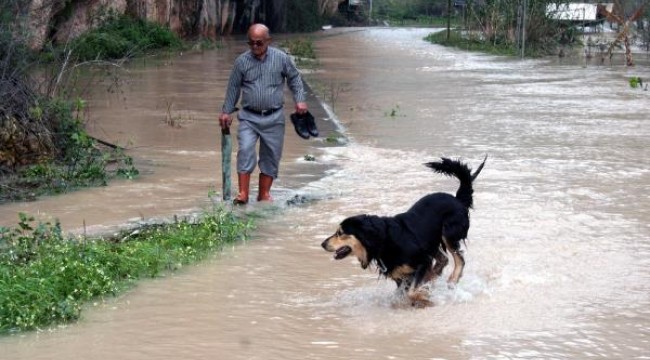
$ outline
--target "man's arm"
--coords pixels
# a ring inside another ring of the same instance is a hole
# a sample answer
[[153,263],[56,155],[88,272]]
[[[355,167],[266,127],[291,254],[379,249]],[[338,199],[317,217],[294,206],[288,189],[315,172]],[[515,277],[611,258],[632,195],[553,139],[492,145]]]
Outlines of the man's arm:
[[228,84],[226,89],[226,93],[219,120],[221,128],[224,129],[230,127],[232,120],[231,114],[237,110],[236,105],[239,100],[241,89],[241,85],[243,74],[235,61],[235,66],[231,72]]
[[228,84],[226,89],[226,93],[224,101],[222,108],[222,113],[229,114],[237,110],[236,105],[239,100],[240,95],[241,91],[241,86],[243,77],[243,73],[236,62],[234,67],[231,72]]
[[293,95],[293,98],[296,105],[296,112],[301,113],[307,112],[306,96],[302,79],[299,72],[289,56],[286,56],[285,65],[285,75],[287,79],[287,83]]

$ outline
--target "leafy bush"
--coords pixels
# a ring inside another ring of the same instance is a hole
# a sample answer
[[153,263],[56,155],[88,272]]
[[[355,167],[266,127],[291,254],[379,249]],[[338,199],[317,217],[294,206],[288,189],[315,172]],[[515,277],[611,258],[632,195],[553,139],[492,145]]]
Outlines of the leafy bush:
[[59,224],[41,223],[34,225],[34,218],[21,213],[18,226],[13,229],[0,227],[0,333],[31,330],[54,324],[70,322],[79,318],[83,304],[98,297],[114,295],[124,290],[136,279],[153,277],[199,260],[228,244],[245,238],[253,223],[236,218],[231,212],[218,208],[204,214],[197,221],[183,220],[168,224],[146,226],[134,231],[124,232],[111,239],[72,239],[64,237]]
[[[26,153],[21,143],[4,142],[0,148],[14,153],[17,159],[33,156],[35,160],[27,159],[14,172],[0,178],[0,203],[19,200],[32,200],[43,194],[54,194],[67,192],[82,187],[106,185],[111,176],[123,176],[127,173],[130,178],[137,175],[137,170],[133,166],[131,158],[126,156],[117,149],[100,150],[94,139],[87,134],[80,118],[74,117],[72,113],[80,113],[83,101],[71,102],[58,99],[48,100],[42,99],[29,111],[34,118],[43,118],[48,120],[42,128],[38,128],[40,139],[37,144],[50,144],[45,148]],[[9,129],[15,129],[15,126],[0,127],[0,135]],[[113,170],[109,169],[109,160],[113,160],[117,168]],[[9,139],[21,139],[13,136]]]
[[[128,171],[117,172],[116,175],[132,177],[138,174],[129,159],[123,154],[100,149],[84,128],[83,119],[78,117],[85,105],[84,101],[71,94],[75,86],[77,64],[74,57],[70,58],[62,51],[55,49],[46,56],[38,57],[27,45],[28,36],[22,33],[19,7],[27,3],[21,0],[12,0],[8,2],[0,2],[0,100],[0,191],[0,202],[19,200],[31,200],[43,194],[59,193],[86,186],[104,185],[112,174],[108,167],[110,159],[119,167],[126,164]],[[113,36],[111,41],[104,41],[112,55],[119,56],[123,51],[132,51],[121,43],[136,39],[142,48],[147,44],[171,44],[178,40],[160,27],[136,21],[131,27],[126,19],[114,18],[112,24],[114,32],[102,33],[97,37],[106,39],[114,33],[128,34],[124,37]],[[90,43],[99,44],[103,42],[98,40]],[[149,38],[141,36],[145,31]],[[44,67],[42,60],[48,61]]]
[[82,61],[101,59],[117,59],[137,55],[149,50],[181,46],[181,41],[173,32],[155,23],[122,15],[115,15],[107,18],[101,26],[82,35],[73,41],[72,47],[77,57]]

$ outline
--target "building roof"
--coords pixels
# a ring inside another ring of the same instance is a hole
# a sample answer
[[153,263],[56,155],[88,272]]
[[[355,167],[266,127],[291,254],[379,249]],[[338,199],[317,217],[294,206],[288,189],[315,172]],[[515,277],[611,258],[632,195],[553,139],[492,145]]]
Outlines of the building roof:
[[595,4],[581,3],[568,3],[566,4],[548,4],[546,12],[549,17],[556,20],[579,21],[594,21],[598,19],[599,11],[599,7],[604,7],[610,11],[614,8],[612,3]]

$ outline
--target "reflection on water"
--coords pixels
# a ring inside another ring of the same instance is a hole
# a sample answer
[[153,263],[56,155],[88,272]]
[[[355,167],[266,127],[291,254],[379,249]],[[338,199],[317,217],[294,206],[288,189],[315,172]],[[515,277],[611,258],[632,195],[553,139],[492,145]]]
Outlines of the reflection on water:
[[[650,93],[630,89],[626,81],[630,73],[647,78],[649,70],[553,64],[544,60],[517,61],[446,49],[420,41],[430,30],[375,29],[320,38],[316,44],[323,69],[309,76],[313,88],[345,88],[332,106],[352,141],[348,146],[311,148],[318,162],[305,172],[313,176],[296,179],[279,197],[300,194],[316,201],[300,206],[284,207],[279,200],[259,226],[257,237],[197,266],[139,286],[131,293],[98,305],[78,324],[50,332],[0,339],[0,357],[12,359],[61,359],[73,357],[100,359],[222,358],[235,359],[387,359],[632,358],[647,357],[650,332],[650,216],[647,203],[650,184],[650,152],[645,144],[650,132],[645,113]],[[436,175],[420,164],[440,156],[461,157],[475,167],[489,153],[487,165],[475,183],[475,208],[467,246],[465,274],[457,288],[449,289],[443,281],[430,286],[430,296],[436,306],[422,310],[394,308],[394,286],[351,260],[334,261],[319,245],[345,217],[361,213],[388,215],[403,211],[428,191],[456,191],[456,181]],[[302,147],[286,160],[289,169],[298,164]]]

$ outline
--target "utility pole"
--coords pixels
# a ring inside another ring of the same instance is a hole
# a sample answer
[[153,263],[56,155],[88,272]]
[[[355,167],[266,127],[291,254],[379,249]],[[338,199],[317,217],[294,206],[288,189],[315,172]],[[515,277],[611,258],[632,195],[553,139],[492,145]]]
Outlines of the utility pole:
[[526,29],[527,4],[528,0],[523,0],[523,9],[522,26],[521,47],[521,58],[524,58],[525,54],[525,49]]
[[451,1],[453,0],[448,0],[447,5],[447,34],[446,38],[448,42],[450,39],[450,27],[451,9]]

